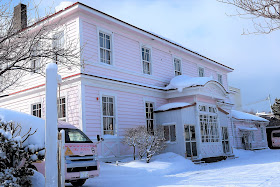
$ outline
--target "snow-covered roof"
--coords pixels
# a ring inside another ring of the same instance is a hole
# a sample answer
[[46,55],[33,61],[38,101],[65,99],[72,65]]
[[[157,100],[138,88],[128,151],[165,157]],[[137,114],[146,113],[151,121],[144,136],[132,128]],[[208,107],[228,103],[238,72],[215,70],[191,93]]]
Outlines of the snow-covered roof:
[[237,127],[237,128],[243,131],[255,131],[259,130],[255,127],[250,127],[241,126]]
[[247,120],[258,121],[265,122],[269,122],[269,121],[263,118],[247,113],[235,110],[232,110],[232,117],[239,120]]
[[185,107],[191,105],[190,103],[182,102],[176,102],[172,103],[169,103],[161,106],[156,109],[155,111],[166,111],[172,109],[180,108]]
[[28,145],[32,144],[39,148],[43,148],[44,147],[45,135],[45,120],[42,119],[28,114],[7,109],[1,108],[0,109],[0,121],[6,122],[10,122],[11,121],[17,124],[20,124],[22,128],[20,133],[20,137],[26,134],[29,130],[31,127],[31,132],[29,133],[33,133],[36,129],[37,131],[37,132],[29,137],[27,141],[25,141],[23,145]]
[[171,79],[171,80],[169,85],[164,88],[167,89],[178,89],[179,92],[183,92],[181,91],[185,88],[196,86],[204,86],[207,82],[212,81],[216,81],[211,77],[191,77],[184,75],[180,75]]

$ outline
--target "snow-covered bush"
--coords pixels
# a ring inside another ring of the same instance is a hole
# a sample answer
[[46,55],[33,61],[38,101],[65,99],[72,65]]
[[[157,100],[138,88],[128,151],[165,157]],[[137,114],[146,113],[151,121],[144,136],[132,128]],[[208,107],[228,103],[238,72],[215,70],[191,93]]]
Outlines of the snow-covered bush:
[[31,186],[31,182],[28,177],[32,176],[34,173],[32,169],[30,169],[31,163],[39,158],[42,159],[44,156],[44,150],[35,145],[24,145],[24,142],[26,142],[30,136],[36,133],[36,129],[33,133],[31,127],[28,132],[22,136],[20,136],[22,128],[19,124],[16,124],[12,122],[4,122],[0,120],[0,184],[4,186],[11,186],[15,187],[26,186]]
[[127,130],[125,135],[124,142],[128,145],[133,147],[134,149],[134,160],[135,158],[135,150],[137,147],[139,158],[141,159],[146,156],[146,162],[149,163],[152,156],[158,153],[164,149],[165,147],[165,142],[163,128],[159,125],[157,129],[155,129],[153,133],[147,131],[146,127],[142,126],[138,126],[140,127],[132,128]]
[[124,137],[123,143],[133,147],[133,155],[135,161],[135,159],[136,150],[138,139],[138,135],[137,137],[139,129],[140,128],[130,128],[126,130]]

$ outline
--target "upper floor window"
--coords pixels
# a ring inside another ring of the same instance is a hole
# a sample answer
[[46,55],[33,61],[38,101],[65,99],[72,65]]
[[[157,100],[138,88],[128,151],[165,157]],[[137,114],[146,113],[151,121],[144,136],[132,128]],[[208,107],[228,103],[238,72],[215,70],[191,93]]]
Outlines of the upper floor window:
[[154,124],[154,107],[152,102],[147,102],[145,103],[146,117],[146,121],[147,129],[149,132],[153,132]]
[[221,84],[223,84],[223,79],[222,81],[223,78],[221,74],[218,74],[218,82]]
[[31,105],[32,111],[31,111],[33,116],[35,116],[41,118],[41,112],[42,114],[41,109],[42,111],[41,107],[41,103],[36,103],[38,104],[33,104]]
[[65,40],[64,39],[64,32],[62,32],[64,31],[60,32],[54,35],[53,40],[53,45],[54,59],[57,64],[58,62],[63,60]]
[[64,121],[66,121],[66,101],[65,97],[61,97],[63,98],[59,98],[57,102],[58,112],[58,119]]
[[40,44],[39,42],[35,44],[34,45],[31,51],[31,71],[34,73],[38,73],[41,67],[40,59],[39,54],[40,48]]
[[200,67],[198,69],[199,77],[204,77],[204,68]]
[[181,69],[181,60],[176,58],[174,58],[174,62],[175,76],[181,75],[182,74]]
[[100,62],[107,64],[112,64],[112,37],[111,35],[101,31],[99,31],[99,40],[100,56]]
[[103,96],[102,99],[102,105],[103,123],[103,131],[104,135],[114,135],[115,133],[115,120],[114,103],[114,97],[107,96]]
[[149,48],[143,47],[142,48],[142,57],[143,69],[143,73],[146,74],[151,74],[151,50]]
[[176,134],[175,125],[164,125],[164,135],[165,141],[174,142],[176,141]]

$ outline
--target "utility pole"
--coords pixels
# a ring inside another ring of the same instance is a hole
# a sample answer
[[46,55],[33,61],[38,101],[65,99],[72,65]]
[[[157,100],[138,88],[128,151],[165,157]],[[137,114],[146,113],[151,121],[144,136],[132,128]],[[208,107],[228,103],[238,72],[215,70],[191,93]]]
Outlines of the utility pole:
[[271,115],[273,113],[272,108],[272,106],[270,94],[269,94],[268,98],[269,100]]
[[46,152],[45,157],[45,186],[48,187],[58,187],[58,153],[57,155],[58,148],[57,144],[58,138],[57,115],[57,94],[58,76],[57,71],[58,69],[56,64],[54,63],[49,63],[46,67],[46,109],[45,132],[45,148]]

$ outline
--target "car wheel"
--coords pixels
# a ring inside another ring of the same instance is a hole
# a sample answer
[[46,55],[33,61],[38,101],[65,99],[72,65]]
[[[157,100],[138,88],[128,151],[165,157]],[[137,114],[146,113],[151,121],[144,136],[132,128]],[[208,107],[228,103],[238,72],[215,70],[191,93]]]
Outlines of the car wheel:
[[70,181],[71,184],[76,187],[81,186],[86,182],[86,179],[80,179],[76,181]]

